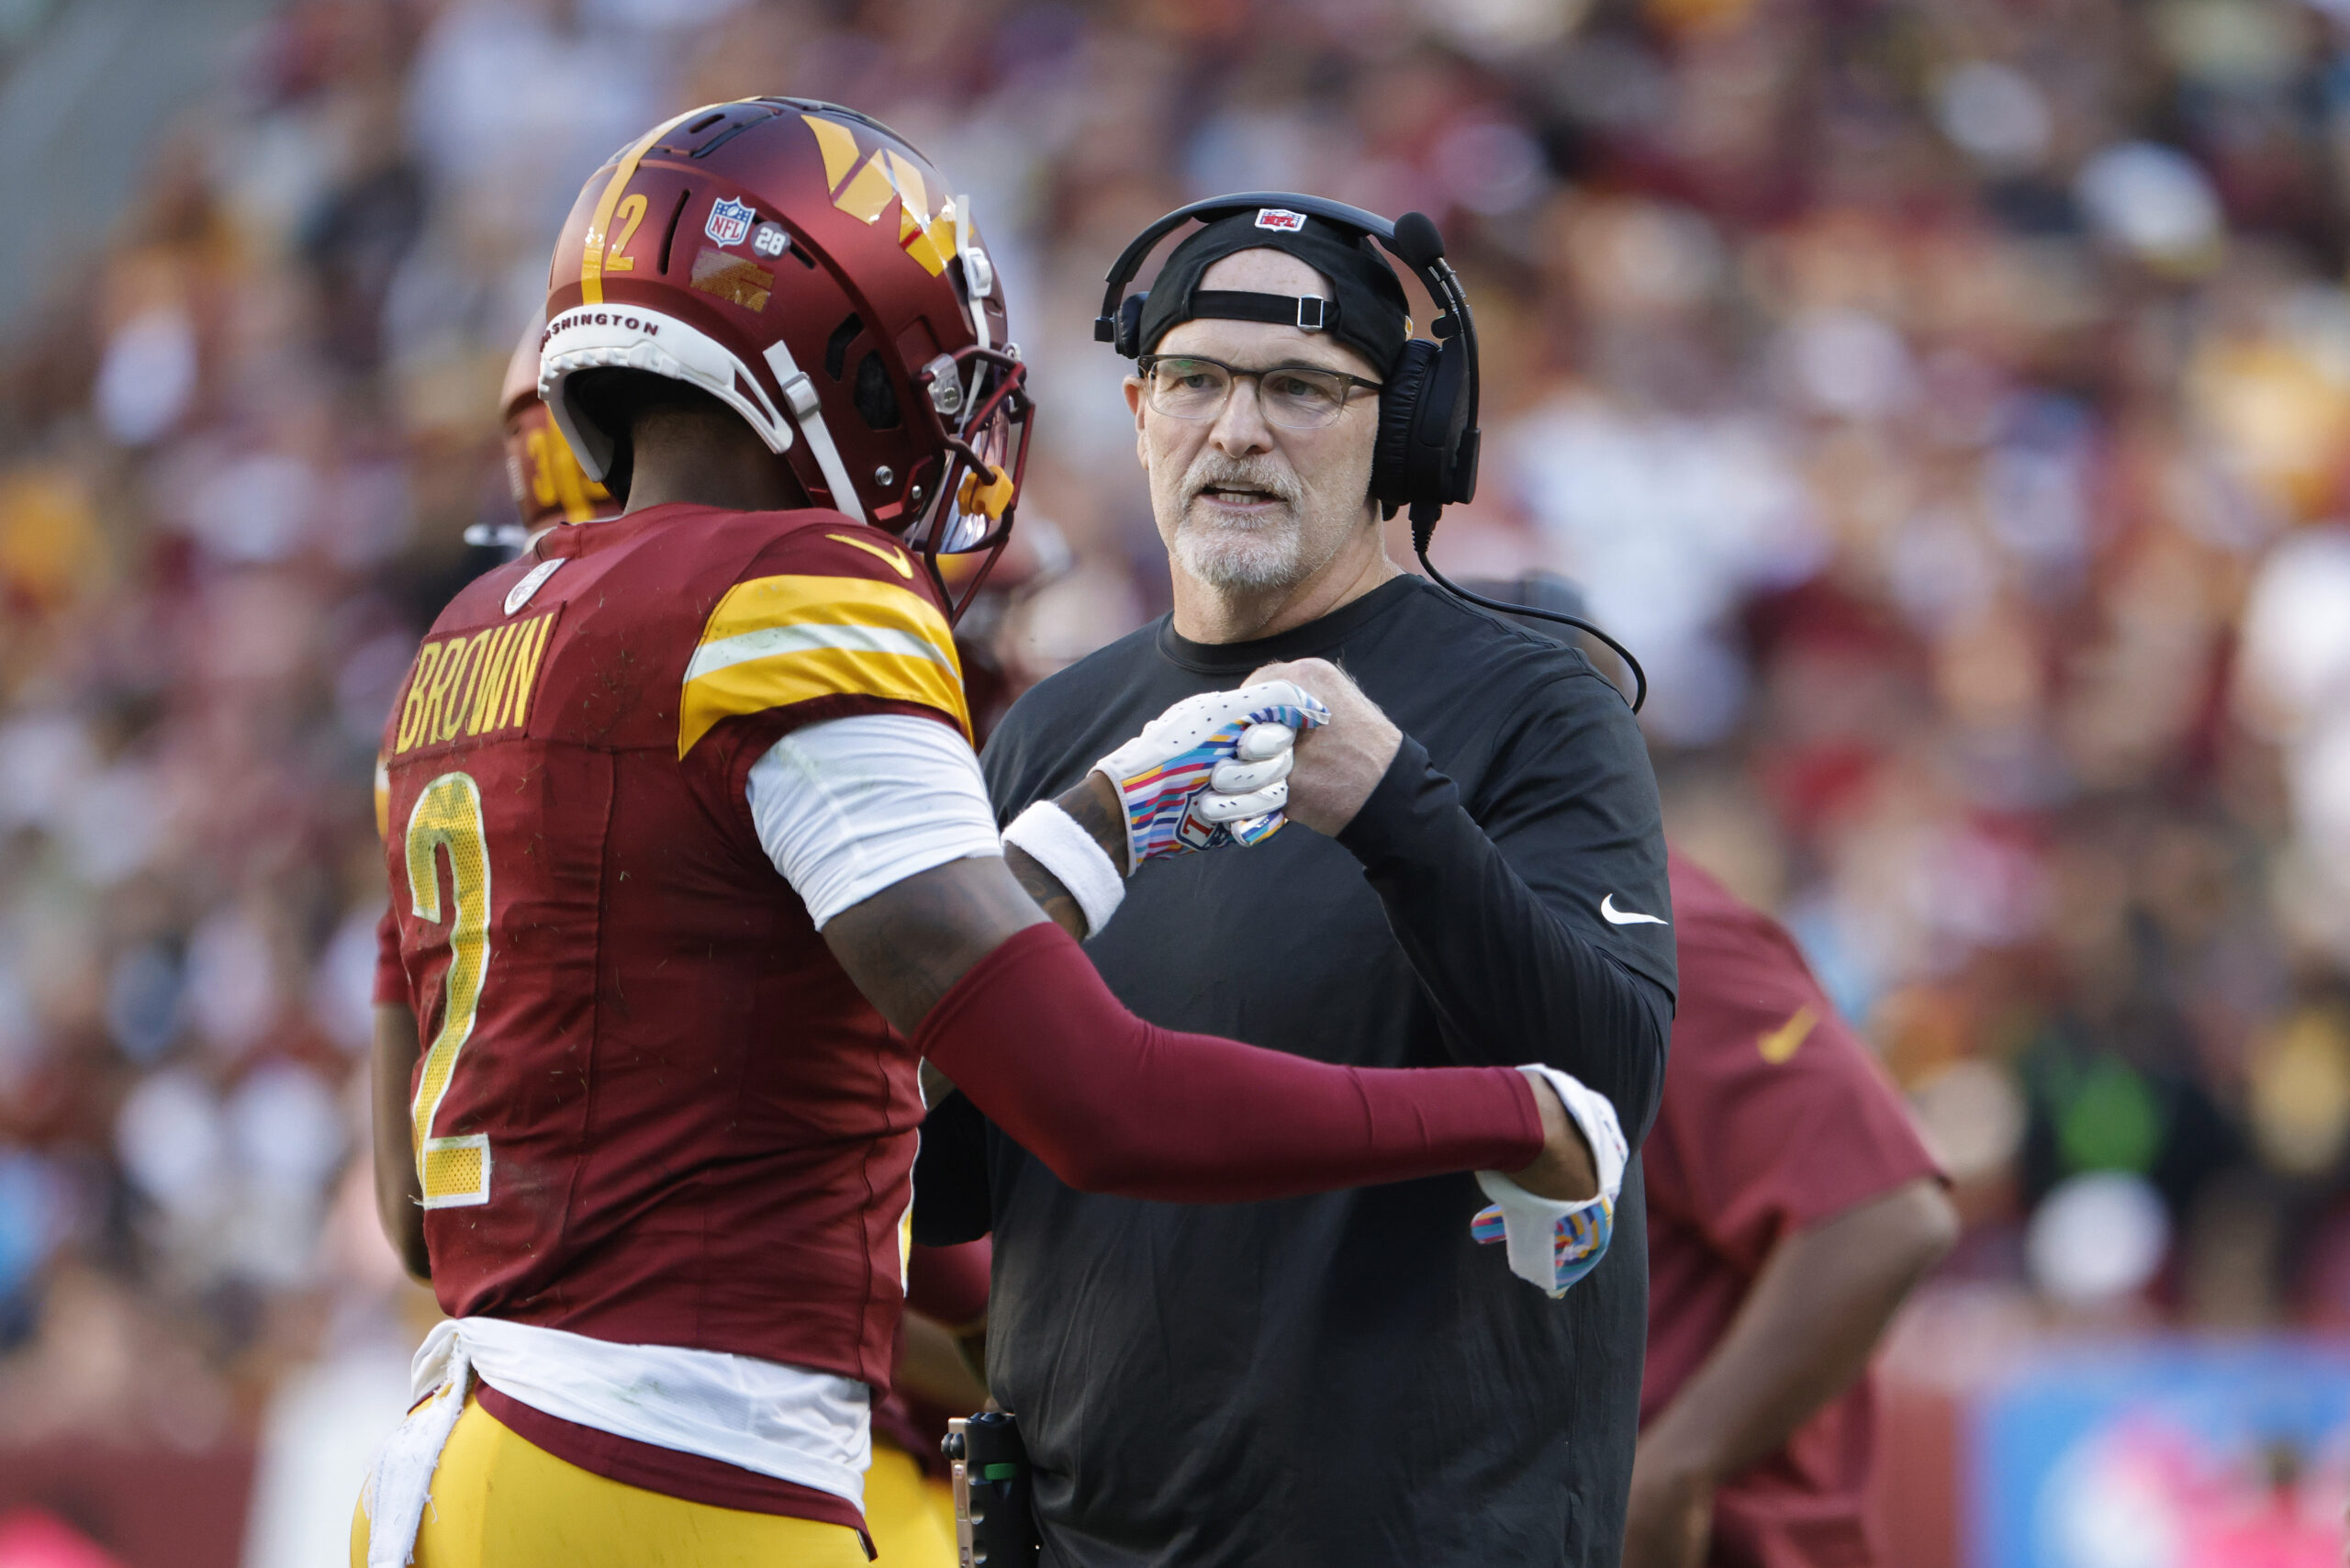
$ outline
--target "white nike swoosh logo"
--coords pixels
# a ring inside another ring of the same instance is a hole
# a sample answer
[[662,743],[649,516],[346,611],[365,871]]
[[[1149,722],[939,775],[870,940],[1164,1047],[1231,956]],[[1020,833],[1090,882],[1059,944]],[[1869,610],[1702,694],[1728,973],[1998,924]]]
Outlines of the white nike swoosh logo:
[[1619,911],[1614,906],[1612,893],[1604,896],[1601,907],[1603,917],[1613,924],[1625,925],[1644,924],[1669,924],[1666,920],[1649,914]]

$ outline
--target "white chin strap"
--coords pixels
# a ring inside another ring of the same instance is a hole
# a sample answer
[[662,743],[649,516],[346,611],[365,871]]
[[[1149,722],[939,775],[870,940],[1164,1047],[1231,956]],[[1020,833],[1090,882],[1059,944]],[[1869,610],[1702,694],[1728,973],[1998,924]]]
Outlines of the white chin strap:
[[793,445],[795,421],[832,490],[835,509],[860,521],[865,521],[858,497],[822,418],[819,398],[780,339],[765,354],[789,404],[790,419],[778,410],[746,365],[715,339],[682,320],[658,311],[610,304],[567,309],[551,320],[542,351],[538,392],[590,478],[606,479],[615,454],[611,438],[582,419],[568,393],[571,376],[592,369],[629,369],[657,375],[700,388],[742,416],[774,454],[782,455]]

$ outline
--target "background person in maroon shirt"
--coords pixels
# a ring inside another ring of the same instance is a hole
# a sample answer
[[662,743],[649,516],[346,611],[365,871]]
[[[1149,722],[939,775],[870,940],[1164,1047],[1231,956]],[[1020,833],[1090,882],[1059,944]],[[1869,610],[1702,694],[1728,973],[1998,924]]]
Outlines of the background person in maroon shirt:
[[1669,861],[1682,985],[1660,1113],[1643,1149],[1648,1197],[1650,1308],[1639,1438],[1628,1519],[1624,1568],[1864,1568],[1877,1561],[1863,1524],[1863,1495],[1873,1454],[1873,1406],[1864,1364],[1905,1293],[1955,1239],[1958,1221],[1902,1102],[1864,1046],[1833,1010],[1786,932],[1676,854]]

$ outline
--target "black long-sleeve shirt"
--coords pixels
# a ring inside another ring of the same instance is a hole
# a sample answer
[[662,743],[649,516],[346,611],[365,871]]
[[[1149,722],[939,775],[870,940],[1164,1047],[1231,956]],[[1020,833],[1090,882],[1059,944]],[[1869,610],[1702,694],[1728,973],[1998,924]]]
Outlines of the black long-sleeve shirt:
[[[1637,1425],[1645,1304],[1644,1212],[1637,1168],[1628,1175],[1610,1257],[1561,1302],[1545,1299],[1467,1234],[1482,1196],[1466,1174],[1269,1204],[1196,1207],[1087,1196],[1071,1191],[956,1098],[932,1115],[917,1181],[917,1234],[927,1242],[996,1236],[989,1356],[992,1390],[1019,1417],[1035,1464],[1049,1562],[1096,1568],[1142,1565],[1614,1564]],[[1181,696],[1237,685],[1260,663],[1317,655],[1339,662],[1406,735],[1393,765],[1337,842],[1293,825],[1262,846],[1147,865],[1089,952],[1122,1001],[1150,1020],[1359,1066],[1550,1061],[1609,1096],[1636,1140],[1657,1103],[1675,979],[1663,842],[1646,749],[1619,696],[1576,652],[1460,605],[1408,577],[1284,635],[1242,644],[1194,644],[1162,622],[1103,650],[1024,697],[995,734],[985,764],[1002,817],[1074,785],[1095,760]]]

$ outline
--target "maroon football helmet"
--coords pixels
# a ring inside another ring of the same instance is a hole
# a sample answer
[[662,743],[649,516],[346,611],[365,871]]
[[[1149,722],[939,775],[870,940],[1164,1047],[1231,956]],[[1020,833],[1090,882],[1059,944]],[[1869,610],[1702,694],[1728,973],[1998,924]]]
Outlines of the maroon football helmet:
[[[972,220],[969,199],[893,131],[856,111],[809,100],[767,98],[712,106],[674,118],[630,145],[587,183],[554,253],[539,389],[589,477],[607,477],[616,445],[576,393],[576,376],[604,368],[643,371],[688,383],[734,409],[790,466],[811,499],[905,539],[939,579],[938,554],[1001,551],[1014,515],[1032,410],[1016,347],[1009,342],[1002,291]],[[953,606],[957,614],[985,576],[983,566]]]

